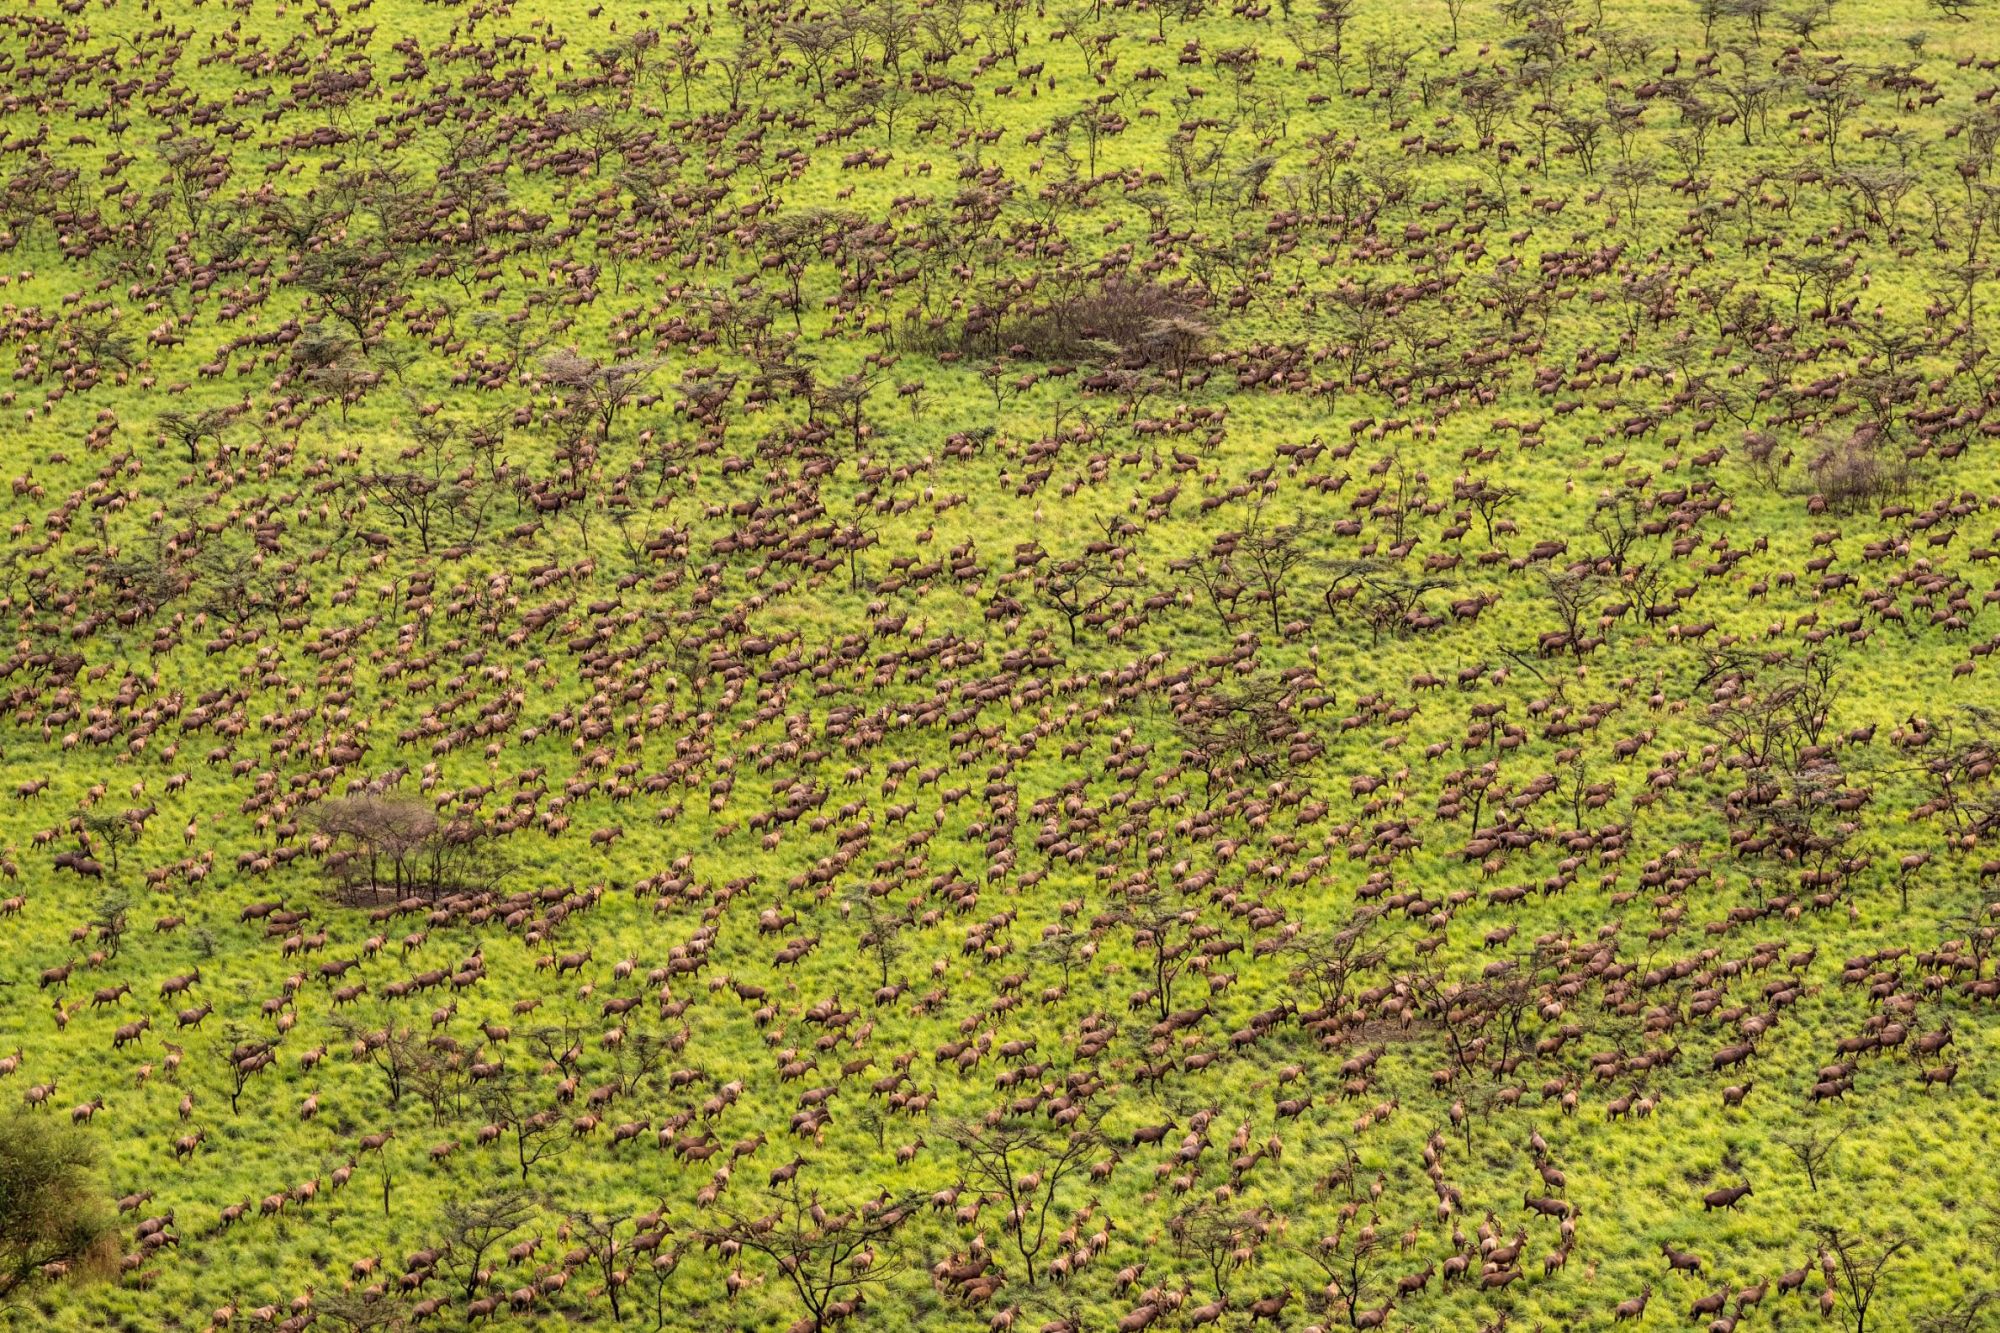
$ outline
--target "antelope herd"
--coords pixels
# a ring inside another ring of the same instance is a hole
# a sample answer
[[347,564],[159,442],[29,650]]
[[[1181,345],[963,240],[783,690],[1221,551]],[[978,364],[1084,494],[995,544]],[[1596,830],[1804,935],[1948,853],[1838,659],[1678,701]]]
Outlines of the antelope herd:
[[1038,1329],[1525,1329],[1657,1324],[1974,1328],[1995,1295],[1978,1211],[2000,1186],[1989,1152],[2000,741],[2000,411],[1992,250],[2000,219],[2000,58],[1964,0],[1712,4],[897,0],[566,8],[409,0],[45,0],[0,14],[0,405],[10,416],[0,643],[0,1109],[95,1162],[51,1243],[0,1220],[0,1307],[63,1329],[521,1327]]

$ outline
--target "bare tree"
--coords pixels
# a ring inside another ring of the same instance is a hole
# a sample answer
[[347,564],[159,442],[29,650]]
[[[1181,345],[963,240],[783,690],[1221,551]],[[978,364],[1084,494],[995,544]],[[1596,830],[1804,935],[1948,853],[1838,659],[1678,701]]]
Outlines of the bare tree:
[[1929,4],[1943,16],[1955,22],[1971,22],[1969,11],[1979,7],[1980,0],[1928,0]]
[[1188,963],[1194,946],[1190,933],[1199,920],[1199,911],[1185,904],[1169,902],[1163,893],[1156,891],[1129,897],[1121,912],[1120,920],[1131,929],[1133,946],[1145,955],[1151,981],[1151,999],[1163,1021],[1172,1013],[1172,1002],[1175,983]]
[[252,1078],[257,1074],[271,1068],[275,1062],[276,1042],[255,1037],[247,1027],[232,1023],[224,1032],[214,1049],[225,1065],[232,1114],[240,1114],[240,1099]]
[[1360,1304],[1374,1288],[1383,1249],[1382,1241],[1362,1233],[1347,1238],[1343,1229],[1314,1242],[1296,1247],[1296,1252],[1311,1261],[1328,1278],[1328,1295],[1335,1303],[1345,1305],[1350,1323],[1354,1322]]
[[1873,1303],[1885,1271],[1895,1257],[1915,1242],[1905,1233],[1894,1231],[1879,1237],[1865,1237],[1832,1224],[1811,1221],[1806,1227],[1819,1241],[1823,1254],[1832,1256],[1838,1281],[1834,1286],[1839,1295],[1844,1316],[1856,1333],[1866,1333],[1869,1308]]
[[599,1274],[600,1280],[608,1298],[613,1323],[620,1320],[619,1294],[625,1279],[616,1266],[621,1247],[616,1232],[631,1218],[629,1213],[597,1213],[586,1210],[570,1211],[568,1218],[573,1231],[581,1240]]
[[1557,617],[1560,628],[1555,636],[1543,636],[1544,651],[1550,651],[1550,645],[1568,651],[1579,660],[1585,655],[1586,622],[1605,594],[1606,582],[1596,574],[1544,569],[1543,574],[1544,590],[1549,605]]
[[1239,535],[1234,545],[1236,554],[1251,581],[1257,588],[1256,600],[1265,602],[1269,609],[1273,634],[1282,634],[1281,613],[1286,593],[1298,571],[1316,557],[1325,539],[1317,526],[1307,521],[1266,524],[1261,504],[1249,528]]
[[1079,643],[1079,625],[1092,623],[1094,617],[1119,594],[1138,586],[1137,580],[1127,576],[1106,556],[1086,555],[1053,563],[1048,572],[1035,578],[1035,587],[1044,602],[1064,618],[1072,645]]
[[1915,1326],[1919,1333],[1977,1333],[1992,1326],[1990,1316],[1994,1308],[2000,1307],[2000,1290],[1983,1288],[1953,1302],[1949,1307],[1919,1315]]
[[1347,924],[1331,929],[1322,929],[1300,934],[1285,944],[1283,952],[1293,962],[1288,978],[1292,984],[1310,991],[1330,1017],[1344,1008],[1352,979],[1379,966],[1386,956],[1386,949],[1369,941],[1367,932],[1380,916],[1379,909],[1367,905],[1356,912]]
[[961,1121],[947,1127],[943,1136],[959,1153],[967,1180],[1006,1205],[1002,1225],[1022,1257],[1027,1280],[1032,1286],[1038,1279],[1036,1263],[1048,1237],[1048,1226],[1064,1183],[1087,1167],[1104,1141],[1093,1125],[1059,1132],[1031,1118],[1003,1116],[996,1120]]
[[497,1124],[511,1138],[523,1185],[528,1185],[532,1168],[542,1161],[554,1159],[566,1152],[572,1141],[555,1106],[536,1106],[533,1094],[533,1082],[529,1076],[508,1071],[499,1078],[482,1084],[478,1103],[491,1124]]
[[357,796],[332,799],[321,803],[314,812],[320,831],[337,842],[352,842],[354,856],[329,862],[345,884],[354,880],[346,868],[366,866],[368,888],[379,895],[386,865],[393,893],[399,897],[411,881],[411,869],[420,851],[439,831],[439,822],[429,803],[413,798],[382,796]]
[[897,1243],[897,1232],[921,1206],[921,1196],[911,1195],[828,1211],[816,1197],[806,1198],[795,1183],[770,1194],[776,1210],[753,1219],[723,1210],[724,1224],[704,1232],[706,1242],[761,1254],[790,1283],[809,1315],[812,1330],[823,1330],[849,1312],[866,1291],[891,1281],[907,1269]]
[[1810,1188],[1817,1194],[1819,1178],[1825,1174],[1835,1148],[1848,1131],[1848,1125],[1829,1131],[1814,1123],[1801,1130],[1776,1136],[1778,1142],[1792,1154],[1808,1178]]
[[868,891],[865,886],[857,885],[843,901],[843,915],[859,919],[860,927],[857,949],[864,955],[873,954],[878,967],[879,985],[889,986],[891,969],[905,950],[899,933],[909,922],[908,915],[891,908],[884,898]]

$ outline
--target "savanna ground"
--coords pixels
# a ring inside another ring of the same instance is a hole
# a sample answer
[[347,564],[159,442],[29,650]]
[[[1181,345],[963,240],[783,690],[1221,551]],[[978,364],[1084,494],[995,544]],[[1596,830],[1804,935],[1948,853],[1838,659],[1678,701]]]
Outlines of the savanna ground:
[[65,1330],[623,1325],[675,1329],[1600,1328],[1613,1323],[1975,1330],[2000,1324],[1992,944],[1996,614],[1996,10],[1901,0],[1621,2],[875,0],[867,4],[36,3],[0,17],[6,506],[0,888],[0,1322]]

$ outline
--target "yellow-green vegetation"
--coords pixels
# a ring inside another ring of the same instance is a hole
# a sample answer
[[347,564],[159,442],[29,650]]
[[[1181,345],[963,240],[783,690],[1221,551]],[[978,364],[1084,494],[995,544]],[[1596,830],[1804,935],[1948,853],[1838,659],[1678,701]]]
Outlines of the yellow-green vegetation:
[[1778,1328],[1960,1331],[2000,1325],[1994,934],[2000,414],[1992,346],[2000,110],[1993,9],[1970,0],[1194,0],[605,3],[19,0],[0,15],[0,352],[7,543],[0,565],[0,1325],[65,1330],[520,1328],[1008,1330]]

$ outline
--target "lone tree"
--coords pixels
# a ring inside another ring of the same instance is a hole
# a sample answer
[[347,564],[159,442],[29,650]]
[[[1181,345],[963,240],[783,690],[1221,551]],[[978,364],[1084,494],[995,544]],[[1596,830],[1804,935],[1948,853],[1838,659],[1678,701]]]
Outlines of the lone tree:
[[857,920],[861,932],[855,946],[861,954],[875,956],[880,986],[889,987],[891,971],[906,949],[899,932],[908,924],[908,916],[891,908],[885,900],[861,888],[856,888],[842,904],[843,914]]
[[1847,1131],[1847,1127],[1842,1127],[1829,1133],[1816,1125],[1794,1134],[1777,1136],[1777,1141],[1791,1152],[1808,1178],[1810,1188],[1817,1194],[1819,1175],[1825,1174],[1834,1149]]
[[109,1212],[94,1182],[94,1152],[82,1136],[45,1119],[13,1114],[0,1124],[0,1301],[40,1273],[52,1277],[77,1275],[86,1267],[109,1266],[112,1262]]

